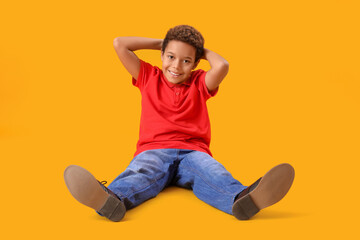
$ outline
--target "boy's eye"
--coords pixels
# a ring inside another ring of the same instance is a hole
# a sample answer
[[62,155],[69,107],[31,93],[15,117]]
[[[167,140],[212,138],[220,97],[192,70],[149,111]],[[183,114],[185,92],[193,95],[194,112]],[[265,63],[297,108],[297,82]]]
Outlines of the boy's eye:
[[174,57],[170,55],[168,57],[169,59],[173,59]]
[[188,60],[184,60],[184,63],[190,63],[190,61]]

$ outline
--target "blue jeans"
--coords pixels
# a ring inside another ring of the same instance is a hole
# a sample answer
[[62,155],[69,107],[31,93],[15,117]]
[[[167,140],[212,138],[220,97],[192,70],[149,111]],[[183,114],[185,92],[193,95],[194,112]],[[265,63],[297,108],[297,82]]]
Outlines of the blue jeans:
[[145,151],[137,155],[130,163],[126,170],[117,177],[108,187],[112,191],[124,202],[127,210],[137,206],[147,200],[154,197],[167,186],[173,185],[193,190],[194,194],[201,200],[218,209],[230,214],[232,214],[232,206],[237,195],[246,188],[239,181],[235,180],[229,172],[218,162],[208,154],[199,151],[176,149],[158,149]]

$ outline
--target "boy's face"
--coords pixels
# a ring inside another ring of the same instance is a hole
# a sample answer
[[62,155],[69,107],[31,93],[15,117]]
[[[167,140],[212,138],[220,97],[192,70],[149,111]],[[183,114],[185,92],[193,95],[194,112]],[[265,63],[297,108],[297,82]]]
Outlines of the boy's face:
[[184,82],[189,79],[192,71],[197,66],[198,62],[195,62],[196,49],[192,46],[186,43],[179,41],[171,40],[166,47],[164,53],[163,51],[161,55],[162,65],[162,69],[165,76],[168,81],[175,84],[179,84]]

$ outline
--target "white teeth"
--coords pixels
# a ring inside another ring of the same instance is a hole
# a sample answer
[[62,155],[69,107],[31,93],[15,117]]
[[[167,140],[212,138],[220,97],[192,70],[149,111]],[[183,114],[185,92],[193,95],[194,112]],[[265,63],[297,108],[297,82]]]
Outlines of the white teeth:
[[176,74],[170,71],[169,71],[172,75],[177,76],[181,75],[180,74]]

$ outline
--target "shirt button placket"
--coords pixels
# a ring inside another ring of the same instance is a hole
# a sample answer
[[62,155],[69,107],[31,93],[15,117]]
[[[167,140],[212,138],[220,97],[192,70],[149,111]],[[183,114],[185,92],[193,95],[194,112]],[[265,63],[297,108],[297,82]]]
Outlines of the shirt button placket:
[[175,90],[175,103],[178,103],[179,102],[180,94],[180,88],[176,87]]

